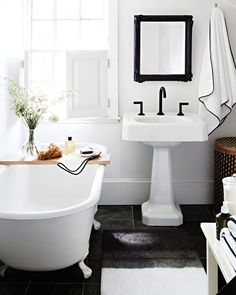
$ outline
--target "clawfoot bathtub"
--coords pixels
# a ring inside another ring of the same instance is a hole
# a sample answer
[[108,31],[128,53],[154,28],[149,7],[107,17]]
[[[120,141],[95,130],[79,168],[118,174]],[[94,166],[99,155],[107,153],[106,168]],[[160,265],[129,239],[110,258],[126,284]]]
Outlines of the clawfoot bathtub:
[[[73,176],[60,169],[55,165],[19,165],[13,166],[0,166],[0,260],[7,265],[17,269],[33,271],[44,271],[55,270],[67,267],[78,262],[86,278],[91,275],[91,270],[84,264],[84,260],[88,254],[90,233],[94,220],[94,216],[101,191],[105,166],[103,165],[87,165],[83,172],[77,176]],[[96,148],[106,153],[105,147],[97,145]],[[99,228],[99,224],[95,223],[95,227]],[[3,266],[2,275],[5,270]]]

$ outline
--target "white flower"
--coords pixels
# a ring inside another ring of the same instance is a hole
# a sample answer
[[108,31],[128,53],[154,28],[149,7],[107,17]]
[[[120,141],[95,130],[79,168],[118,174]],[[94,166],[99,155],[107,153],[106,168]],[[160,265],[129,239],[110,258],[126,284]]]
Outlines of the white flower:
[[20,86],[13,80],[5,78],[8,82],[8,92],[11,98],[10,103],[11,109],[15,111],[16,115],[23,118],[30,129],[35,129],[39,121],[42,117],[47,111],[48,107],[48,100],[46,96],[42,94],[35,94],[31,91],[25,88]]

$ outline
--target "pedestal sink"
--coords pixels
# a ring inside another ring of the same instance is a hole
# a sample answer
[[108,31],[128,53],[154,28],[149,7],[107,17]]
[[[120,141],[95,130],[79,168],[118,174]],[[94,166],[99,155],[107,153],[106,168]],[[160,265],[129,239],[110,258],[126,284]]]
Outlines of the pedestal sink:
[[135,113],[124,113],[123,120],[122,139],[130,141],[140,141],[154,148],[153,157],[152,171],[151,186],[149,200],[142,204],[142,220],[144,224],[152,226],[167,226],[171,225],[176,226],[183,223],[183,217],[179,205],[175,204],[172,179],[171,157],[170,152],[172,147],[181,143],[182,142],[204,141],[208,140],[207,127],[206,123],[198,116],[192,113],[187,113],[183,116],[178,116],[173,113],[169,113],[163,116],[158,116],[154,113],[149,113],[144,116],[139,116]]

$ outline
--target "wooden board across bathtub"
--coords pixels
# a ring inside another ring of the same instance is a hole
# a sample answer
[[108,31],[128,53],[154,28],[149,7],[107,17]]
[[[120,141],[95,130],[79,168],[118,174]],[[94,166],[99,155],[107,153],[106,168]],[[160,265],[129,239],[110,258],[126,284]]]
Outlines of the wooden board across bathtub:
[[[32,161],[22,159],[22,155],[12,154],[8,154],[10,155],[5,155],[4,157],[0,159],[0,165],[55,165],[59,159],[41,160],[30,160]],[[95,159],[88,162],[88,164],[93,164],[106,165],[110,163],[110,154],[102,154],[100,157]]]

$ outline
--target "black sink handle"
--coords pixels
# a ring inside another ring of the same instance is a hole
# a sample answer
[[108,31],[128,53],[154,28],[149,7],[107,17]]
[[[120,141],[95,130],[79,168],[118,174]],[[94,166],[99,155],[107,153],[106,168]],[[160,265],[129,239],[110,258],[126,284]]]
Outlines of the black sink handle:
[[184,114],[182,110],[182,107],[186,105],[186,106],[190,104],[187,102],[180,102],[179,105],[179,111],[177,115],[180,116],[184,116]]
[[137,114],[140,116],[144,116],[145,114],[143,112],[143,101],[134,101],[133,104],[137,104],[140,105],[140,112]]

